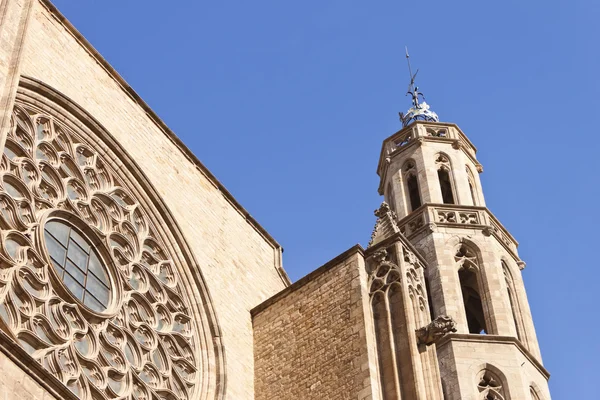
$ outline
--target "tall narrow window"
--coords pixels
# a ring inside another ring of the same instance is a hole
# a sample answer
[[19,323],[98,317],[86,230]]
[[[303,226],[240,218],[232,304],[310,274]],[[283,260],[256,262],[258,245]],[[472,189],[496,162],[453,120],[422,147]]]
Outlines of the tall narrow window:
[[531,400],[541,400],[541,398],[537,393],[534,387],[530,386],[530,392]]
[[427,298],[430,317],[432,321],[435,319],[432,300],[432,295],[430,287],[429,280],[427,276],[425,276],[425,283],[427,294]]
[[387,195],[388,203],[391,209],[395,212],[396,212],[396,205],[395,198],[393,190],[392,185],[391,183],[388,183],[387,188]]
[[487,334],[488,330],[486,323],[478,277],[479,273],[478,268],[477,256],[471,249],[463,244],[458,250],[454,258],[459,266],[458,275],[463,299],[464,307],[469,333],[480,334]]
[[404,172],[404,176],[406,180],[408,195],[410,203],[411,211],[413,211],[420,207],[422,203],[420,197],[417,173],[414,161],[410,160],[403,167]]
[[522,321],[520,317],[520,310],[515,290],[514,283],[513,279],[508,267],[504,261],[501,262],[507,289],[507,293],[513,319],[518,339],[523,342],[525,338],[524,335],[524,329]]
[[411,210],[413,211],[421,206],[421,201],[419,193],[419,189],[416,175],[410,175],[408,178],[407,183],[409,194],[411,206]]
[[478,205],[476,192],[475,187],[475,180],[469,168],[467,166],[466,169],[469,187],[473,205],[476,206]]
[[438,169],[438,176],[440,184],[442,195],[443,202],[446,204],[454,204],[454,198],[449,173],[446,169]]
[[451,167],[449,159],[446,155],[442,154],[438,154],[435,161],[438,168],[438,178],[439,180],[443,203],[446,204],[455,204],[452,181],[451,180]]

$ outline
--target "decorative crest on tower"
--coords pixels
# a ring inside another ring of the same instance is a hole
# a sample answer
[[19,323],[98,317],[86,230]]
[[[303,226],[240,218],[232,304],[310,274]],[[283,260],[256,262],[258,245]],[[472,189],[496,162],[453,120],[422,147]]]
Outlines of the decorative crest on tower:
[[[408,126],[411,122],[419,120],[434,122],[438,122],[439,119],[436,113],[430,110],[430,106],[426,103],[423,93],[419,92],[419,88],[415,84],[415,79],[418,72],[418,68],[414,75],[412,73],[409,54],[407,48],[405,48],[410,77],[410,83],[406,95],[411,95],[412,99],[412,106],[405,114],[401,112],[399,114],[403,126]],[[419,104],[419,97],[420,95],[423,101]]]

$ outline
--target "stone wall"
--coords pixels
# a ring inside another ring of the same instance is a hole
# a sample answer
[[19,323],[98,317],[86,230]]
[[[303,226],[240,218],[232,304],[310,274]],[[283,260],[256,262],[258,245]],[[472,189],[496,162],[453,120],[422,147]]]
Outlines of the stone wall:
[[373,330],[368,312],[368,294],[366,290],[366,276],[362,252],[359,247],[354,247],[253,310],[255,362],[256,367],[255,390],[255,400],[364,399],[377,398],[376,365],[371,343]]
[[56,398],[37,382],[19,365],[18,365],[5,355],[0,352],[0,374],[2,378],[0,381],[0,400],[16,399],[23,400],[55,400]]
[[547,383],[548,373],[535,358],[513,338],[500,336],[468,335],[453,334],[444,338],[437,346],[437,351],[444,384],[446,400],[458,400],[476,398],[479,393],[477,375],[484,369],[490,369],[496,372],[508,400],[530,399],[529,391],[532,386],[541,394],[543,399],[551,399]]
[[[253,390],[252,328],[249,310],[288,285],[289,281],[280,268],[280,247],[236,202],[222,186],[158,119],[116,73],[47,1],[34,1],[31,19],[28,26],[20,68],[21,75],[36,79],[64,94],[89,113],[110,132],[150,180],[176,220],[193,252],[207,284],[215,309],[220,328],[219,336],[225,347],[225,375],[231,378],[226,383],[228,399],[251,399]],[[198,137],[211,133],[197,132]]]

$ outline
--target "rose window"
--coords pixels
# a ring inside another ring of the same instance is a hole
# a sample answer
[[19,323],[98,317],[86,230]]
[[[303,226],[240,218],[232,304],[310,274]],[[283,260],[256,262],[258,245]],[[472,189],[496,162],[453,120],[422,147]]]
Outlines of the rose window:
[[0,166],[0,223],[2,242],[0,249],[0,326],[33,357],[81,399],[187,400],[199,395],[202,370],[200,363],[201,329],[190,308],[176,262],[165,245],[167,239],[154,226],[168,226],[152,213],[132,194],[138,189],[124,184],[125,173],[113,171],[111,161],[117,159],[97,138],[92,137],[93,145],[87,143],[65,125],[29,106],[16,105]]

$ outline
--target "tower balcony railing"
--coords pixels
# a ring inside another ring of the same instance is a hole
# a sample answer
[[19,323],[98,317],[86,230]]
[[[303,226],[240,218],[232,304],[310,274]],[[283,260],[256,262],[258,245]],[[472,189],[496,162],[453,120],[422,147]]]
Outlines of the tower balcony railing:
[[448,143],[457,149],[461,148],[465,150],[466,155],[472,160],[479,170],[481,167],[475,157],[476,151],[475,147],[457,125],[450,123],[415,121],[409,125],[388,138],[384,140],[380,157],[378,168],[378,174],[382,177],[384,160],[399,154],[404,150],[416,144],[427,141],[434,142]]
[[425,138],[429,140],[440,140],[444,141],[449,140],[455,142],[457,141],[469,151],[474,154],[477,151],[473,145],[456,125],[452,124],[432,122],[427,122],[417,121],[401,130],[386,140],[385,148],[388,155],[409,144],[412,140],[420,138]]
[[413,238],[423,232],[430,232],[435,231],[438,227],[443,228],[447,227],[451,228],[472,229],[481,230],[485,236],[493,236],[513,255],[518,259],[517,251],[518,243],[490,211],[486,207],[445,204],[424,204],[407,216],[398,221],[398,226],[402,234],[409,239]]

